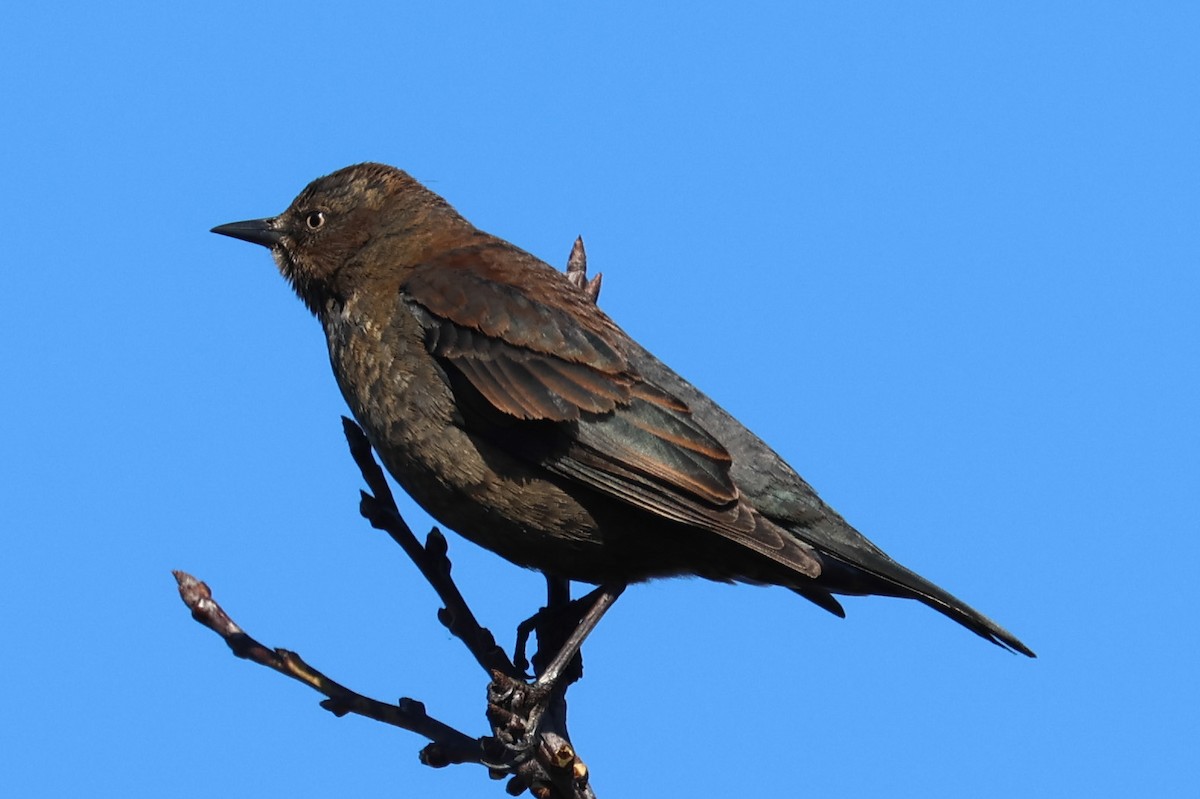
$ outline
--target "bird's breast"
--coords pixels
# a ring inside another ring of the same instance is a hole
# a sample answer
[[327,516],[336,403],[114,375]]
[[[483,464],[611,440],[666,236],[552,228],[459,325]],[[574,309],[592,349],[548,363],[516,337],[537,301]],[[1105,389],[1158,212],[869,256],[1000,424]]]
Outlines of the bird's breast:
[[387,468],[404,490],[441,524],[520,565],[547,569],[546,558],[587,557],[581,553],[597,545],[594,519],[575,497],[536,465],[520,461],[466,431],[444,368],[427,350],[420,322],[401,301],[390,314],[383,314],[360,303],[351,302],[323,316],[332,368],[347,404]]

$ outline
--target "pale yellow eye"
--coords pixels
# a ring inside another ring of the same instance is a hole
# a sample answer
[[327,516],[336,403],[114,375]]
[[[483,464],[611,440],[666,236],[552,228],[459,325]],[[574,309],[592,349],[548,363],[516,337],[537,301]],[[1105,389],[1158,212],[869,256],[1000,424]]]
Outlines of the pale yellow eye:
[[325,223],[325,217],[323,212],[317,211],[308,214],[305,221],[308,228],[313,231],[320,229]]

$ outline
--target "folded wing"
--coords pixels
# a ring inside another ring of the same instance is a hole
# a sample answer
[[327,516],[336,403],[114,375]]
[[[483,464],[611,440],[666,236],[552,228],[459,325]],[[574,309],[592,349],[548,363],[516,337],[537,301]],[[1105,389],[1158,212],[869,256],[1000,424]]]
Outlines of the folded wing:
[[[475,417],[476,432],[557,475],[666,519],[718,533],[812,578],[821,570],[810,548],[759,516],[743,499],[729,472],[733,461],[725,447],[696,422],[685,402],[644,380],[626,359],[626,337],[602,312],[568,284],[536,295],[511,273],[513,258],[494,258],[500,243],[459,249],[413,271],[401,289],[424,325],[428,350],[481,397],[490,410],[503,415]],[[537,279],[552,288],[565,277],[527,255],[526,268],[538,270]],[[522,425],[518,436],[511,429],[516,420],[541,424]]]

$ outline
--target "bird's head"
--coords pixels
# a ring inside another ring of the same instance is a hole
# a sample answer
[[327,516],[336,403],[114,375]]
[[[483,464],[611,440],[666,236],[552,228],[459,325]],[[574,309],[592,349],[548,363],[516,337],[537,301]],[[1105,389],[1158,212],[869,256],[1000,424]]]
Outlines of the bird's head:
[[[329,299],[343,299],[353,276],[363,272],[402,268],[442,226],[462,220],[447,203],[400,169],[377,163],[364,163],[347,167],[311,182],[279,216],[224,224],[213,228],[213,232],[269,247],[280,271],[313,313],[321,316]],[[376,250],[369,245],[386,239],[386,257],[367,257]]]

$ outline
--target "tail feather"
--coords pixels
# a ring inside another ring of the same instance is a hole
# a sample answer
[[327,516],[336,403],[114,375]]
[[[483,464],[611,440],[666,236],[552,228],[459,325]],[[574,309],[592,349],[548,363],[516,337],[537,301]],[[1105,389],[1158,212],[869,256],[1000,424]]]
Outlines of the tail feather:
[[822,562],[822,572],[815,585],[791,586],[793,590],[834,614],[844,617],[845,613],[831,593],[851,595],[880,595],[915,599],[955,621],[985,639],[1005,649],[1036,659],[1036,654],[1014,635],[986,616],[953,595],[880,553],[872,553],[869,563],[852,564],[823,550],[819,555]]
[[918,577],[924,586],[912,589],[912,596],[928,606],[936,610],[984,638],[1004,648],[1036,659],[1036,654],[1011,633],[989,618],[947,592]]

